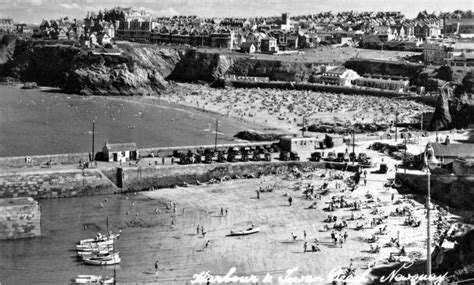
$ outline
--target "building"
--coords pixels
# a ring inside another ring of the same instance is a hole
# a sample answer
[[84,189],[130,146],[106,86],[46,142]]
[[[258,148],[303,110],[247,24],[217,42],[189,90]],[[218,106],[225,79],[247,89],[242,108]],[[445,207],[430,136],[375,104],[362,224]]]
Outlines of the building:
[[363,76],[365,77],[360,77],[352,80],[351,84],[356,86],[381,89],[386,90],[390,90],[398,92],[402,92],[406,91],[409,87],[409,78],[397,77],[393,76],[393,77],[386,76],[368,75]]
[[[457,159],[474,159],[474,144],[465,143],[450,143],[448,139],[448,142],[440,143],[428,143],[426,147],[427,151],[431,146],[434,157],[435,158],[431,158],[432,161],[436,161],[442,165],[447,164],[453,162]],[[430,159],[429,157],[426,159]]]
[[424,44],[423,54],[424,62],[427,63],[433,63],[431,64],[441,65],[445,63],[448,55],[448,51],[451,50],[451,44],[440,42],[428,42]]
[[281,137],[280,140],[280,147],[282,151],[285,151],[297,153],[306,152],[310,152],[314,151],[316,144],[316,139],[313,137],[291,137],[287,136],[285,137]]
[[7,18],[0,18],[0,33],[11,33],[17,29],[13,23],[13,19]]
[[328,71],[323,72],[319,79],[319,83],[332,85],[347,86],[351,86],[353,81],[360,77],[356,72],[350,69],[346,69],[345,67],[341,66],[335,68]]
[[103,159],[108,162],[124,162],[138,159],[138,151],[137,147],[135,143],[125,143],[113,144],[105,143],[105,144],[102,150]]
[[474,67],[474,41],[457,41],[453,46],[451,52],[448,52],[446,63],[449,66],[453,68],[458,68],[462,69]]
[[278,48],[277,40],[273,37],[269,37],[261,40],[261,51],[263,52],[274,53],[278,52],[279,49]]
[[466,37],[463,35],[470,35],[471,37],[474,36],[474,18],[460,18],[458,19],[453,19],[445,20],[444,26],[443,29],[443,33],[446,35],[455,35],[463,37]]
[[257,50],[254,43],[252,42],[245,42],[240,45],[240,50],[241,52],[250,53],[255,53]]

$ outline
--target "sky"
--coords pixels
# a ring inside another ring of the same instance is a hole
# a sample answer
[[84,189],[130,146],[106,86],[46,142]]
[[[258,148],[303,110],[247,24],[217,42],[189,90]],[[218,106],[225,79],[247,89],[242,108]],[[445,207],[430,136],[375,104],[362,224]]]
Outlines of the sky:
[[40,23],[42,19],[55,19],[67,16],[72,19],[77,18],[83,19],[88,11],[98,11],[104,8],[108,9],[118,6],[149,10],[155,16],[194,15],[205,17],[234,17],[276,16],[288,11],[291,15],[304,15],[330,11],[334,12],[347,11],[400,11],[410,18],[415,17],[419,11],[425,10],[437,13],[458,10],[474,10],[474,0],[468,0],[345,0],[0,0],[0,18],[13,18],[15,22],[33,23]]

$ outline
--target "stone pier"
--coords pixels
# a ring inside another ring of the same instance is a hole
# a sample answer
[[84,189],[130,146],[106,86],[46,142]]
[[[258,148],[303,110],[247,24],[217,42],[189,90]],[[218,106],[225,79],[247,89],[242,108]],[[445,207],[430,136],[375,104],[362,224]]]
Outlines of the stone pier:
[[41,235],[41,220],[40,207],[37,201],[30,197],[23,197],[19,198],[10,198],[0,199],[0,240],[5,239],[15,239],[33,237]]

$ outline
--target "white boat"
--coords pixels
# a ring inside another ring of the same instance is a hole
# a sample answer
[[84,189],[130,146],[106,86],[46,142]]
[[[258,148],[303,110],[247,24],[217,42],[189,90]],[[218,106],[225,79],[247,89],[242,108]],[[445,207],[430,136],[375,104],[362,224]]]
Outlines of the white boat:
[[98,242],[89,243],[81,244],[76,245],[76,250],[80,250],[81,251],[98,248],[102,247],[113,246],[115,240],[111,239],[112,240],[109,240]]
[[261,230],[257,227],[251,227],[245,230],[241,230],[233,231],[230,232],[230,236],[234,236],[247,235],[257,233]]
[[98,248],[100,249],[89,251],[78,251],[77,254],[78,256],[83,257],[91,256],[96,255],[105,255],[111,253],[112,249],[113,248]]
[[104,277],[97,275],[78,275],[75,279],[75,283],[78,284],[113,284],[114,282],[114,278],[112,277]]
[[120,257],[119,257],[118,253],[116,254],[114,254],[107,257],[103,257],[95,256],[97,257],[84,258],[84,262],[87,264],[92,265],[99,265],[103,266],[108,265],[112,265],[120,263],[121,261]]
[[95,238],[85,239],[79,241],[79,245],[91,243],[106,242],[112,240],[118,239],[120,235],[120,233],[116,234],[111,233],[107,235],[103,235],[99,233],[98,233]]

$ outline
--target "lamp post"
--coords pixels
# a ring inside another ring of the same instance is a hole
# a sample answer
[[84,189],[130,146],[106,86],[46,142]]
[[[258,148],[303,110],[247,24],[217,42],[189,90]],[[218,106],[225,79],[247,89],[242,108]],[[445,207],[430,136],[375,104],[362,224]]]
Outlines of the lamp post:
[[[430,203],[431,205],[430,198],[430,171],[428,166],[427,168],[427,273],[428,279],[431,275],[431,268],[432,270],[431,261],[431,240],[430,221]],[[428,280],[428,284],[431,284],[430,280]]]

